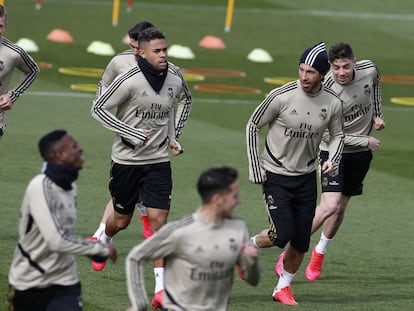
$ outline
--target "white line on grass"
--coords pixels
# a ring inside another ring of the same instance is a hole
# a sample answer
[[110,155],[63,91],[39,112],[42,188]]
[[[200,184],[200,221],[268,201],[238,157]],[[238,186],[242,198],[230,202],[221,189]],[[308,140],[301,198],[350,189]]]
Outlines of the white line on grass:
[[[240,105],[257,105],[260,103],[260,99],[256,101],[252,100],[225,99],[201,98],[193,97],[193,102],[197,103],[218,104],[226,104],[233,105],[231,104]],[[57,92],[35,91],[29,91],[25,94],[34,96],[55,97],[65,97],[86,98],[90,98],[92,103],[92,99],[96,96],[94,94],[75,92]],[[399,111],[403,111],[414,112],[414,107],[409,106],[397,105],[392,106],[383,106],[383,110]]]
[[[291,15],[296,16],[337,17],[355,19],[375,19],[386,20],[409,21],[414,21],[414,14],[391,14],[367,12],[343,12],[335,11],[313,10],[280,9],[245,8],[238,8],[236,5],[234,11],[238,13],[249,14],[254,14]],[[226,6],[189,5],[173,4],[141,3],[137,2],[136,6],[142,8],[150,9],[175,10],[184,11],[182,10],[193,11],[195,10],[200,11],[215,11],[226,12]],[[103,0],[95,1],[63,0],[49,0],[48,3],[60,4],[64,4],[92,6],[113,6],[113,1],[101,1]]]

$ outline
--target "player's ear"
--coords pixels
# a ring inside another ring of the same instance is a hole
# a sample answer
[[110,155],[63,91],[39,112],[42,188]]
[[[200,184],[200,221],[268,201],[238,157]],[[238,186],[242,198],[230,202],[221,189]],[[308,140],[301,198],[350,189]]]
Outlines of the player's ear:
[[59,163],[64,163],[66,161],[67,157],[67,155],[65,151],[63,150],[59,150],[55,152],[54,157]]
[[223,199],[224,201],[223,195],[219,193],[217,193],[212,196],[211,202],[216,205],[220,205],[223,204]]
[[220,202],[220,196],[221,198],[220,194],[216,193],[217,194],[213,194],[213,196],[212,196],[210,201],[215,205],[219,204]]
[[138,52],[139,56],[145,55],[145,47],[147,47],[147,42],[143,41],[145,42],[139,42],[138,45]]

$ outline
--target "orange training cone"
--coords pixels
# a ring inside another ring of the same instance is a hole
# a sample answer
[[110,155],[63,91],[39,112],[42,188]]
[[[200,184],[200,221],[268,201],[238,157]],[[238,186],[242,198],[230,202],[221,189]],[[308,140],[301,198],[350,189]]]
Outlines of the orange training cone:
[[222,40],[221,38],[209,35],[207,35],[200,41],[199,46],[202,47],[212,49],[223,49],[225,48],[225,44]]
[[73,42],[73,39],[69,32],[66,31],[61,29],[54,29],[48,34],[47,38],[48,40],[56,42],[69,43]]

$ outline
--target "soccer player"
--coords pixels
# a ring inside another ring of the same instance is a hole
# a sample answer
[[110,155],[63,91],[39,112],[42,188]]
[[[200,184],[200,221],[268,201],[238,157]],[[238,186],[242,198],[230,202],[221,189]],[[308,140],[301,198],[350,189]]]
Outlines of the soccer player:
[[[137,60],[139,56],[139,46],[138,37],[141,32],[149,28],[154,27],[152,23],[145,21],[138,23],[128,30],[128,35],[130,39],[130,50],[123,52],[113,57],[106,67],[98,86],[97,94],[96,98],[105,91],[118,75],[127,71],[132,68],[137,66]],[[175,120],[175,139],[178,144],[178,137],[182,134],[183,128],[188,118],[191,109],[192,101],[191,93],[188,86],[183,77],[179,68],[170,62],[168,62],[168,70],[182,79],[182,89],[181,93],[177,94],[177,106]],[[142,219],[143,225],[143,233],[145,239],[152,235],[151,220],[147,214],[145,206],[142,203],[140,196],[136,205],[139,210],[138,216]],[[110,199],[105,209],[100,225],[93,235],[93,238],[99,239],[105,229],[106,220],[108,216],[113,214],[113,203]],[[161,277],[157,267],[154,272],[156,276],[155,289],[156,293],[161,291],[163,287]],[[93,268],[98,271],[102,270],[105,266],[106,262],[92,262]]]
[[[356,61],[353,51],[350,45],[346,43],[339,43],[332,46],[329,52],[330,71],[326,77],[324,84],[338,94],[343,102],[343,111],[345,142],[342,159],[339,168],[339,175],[333,177],[326,173],[321,173],[321,187],[322,191],[321,200],[317,207],[312,226],[312,233],[316,232],[323,224],[321,236],[317,245],[313,248],[310,261],[305,270],[307,280],[318,280],[321,272],[323,260],[329,245],[333,239],[343,221],[346,208],[352,196],[361,195],[363,190],[363,181],[368,171],[373,157],[372,152],[380,146],[380,141],[371,135],[372,129],[381,130],[385,128],[383,117],[381,102],[380,76],[375,64],[369,60]],[[326,160],[328,155],[327,143],[329,136],[322,140],[320,156],[322,165]]]
[[[167,43],[163,33],[153,27],[141,32],[139,36],[139,50],[138,65],[117,77],[111,84],[94,102],[92,108],[92,116],[104,126],[116,134],[112,149],[112,163],[109,186],[114,207],[114,211],[107,219],[104,233],[98,238],[104,242],[110,242],[114,235],[128,226],[133,216],[136,204],[140,196],[147,211],[151,224],[152,231],[158,231],[166,222],[170,207],[172,188],[171,170],[168,147],[174,156],[180,154],[182,148],[175,139],[174,109],[175,99],[182,91],[182,79],[178,74],[168,69],[167,54]],[[154,263],[154,273],[156,278],[155,293],[152,303],[154,307],[160,306],[163,289],[163,259],[156,259]],[[113,108],[117,108],[115,114],[112,113]]]
[[[12,109],[13,105],[19,97],[35,80],[39,73],[39,68],[33,59],[20,47],[3,36],[7,26],[8,15],[4,6],[0,4],[0,82],[0,140],[4,134],[6,126],[6,116],[5,111]],[[9,85],[15,68],[21,71],[21,77],[13,89],[9,90]]]
[[[272,295],[273,299],[288,305],[297,305],[291,290],[291,284],[306,252],[309,248],[311,229],[317,200],[316,165],[318,148],[325,130],[328,130],[331,137],[328,148],[329,157],[322,167],[322,171],[327,174],[335,174],[341,158],[343,146],[342,111],[341,102],[336,94],[322,85],[324,77],[329,68],[328,58],[324,42],[304,50],[299,62],[299,79],[272,90],[255,110],[249,120],[246,127],[247,152],[249,165],[249,180],[262,186],[270,224],[269,228],[252,237],[253,244],[260,248],[276,246],[282,249],[289,243],[284,259],[284,267]],[[264,126],[268,126],[262,157],[259,159],[259,139],[260,131]]]
[[47,164],[43,173],[34,177],[27,187],[20,210],[19,236],[9,273],[9,310],[20,311],[37,311],[41,310],[78,311],[82,310],[80,282],[77,273],[74,255],[87,255],[102,259],[107,257],[115,261],[117,257],[116,251],[112,244],[105,244],[91,241],[74,235],[77,210],[77,190],[75,182],[84,162],[83,151],[74,138],[64,130],[54,130],[41,138],[38,145],[41,156]]
[[239,187],[236,170],[226,167],[209,169],[201,174],[198,180],[197,187],[202,203],[195,213],[180,220],[168,223],[150,238],[146,240],[131,250],[126,259],[126,269],[128,292],[132,306],[129,310],[134,311],[147,310],[148,303],[144,281],[144,266],[147,261],[159,258],[166,258],[165,291],[162,308],[179,311],[186,310],[198,311],[207,310],[223,311],[227,310],[233,281],[234,267],[239,265],[247,282],[254,286],[258,284],[261,272],[259,264],[259,250],[250,243],[248,229],[244,221],[233,216],[233,211],[240,202]]
[[[154,26],[151,22],[144,21],[137,24],[127,31],[130,39],[130,45],[131,49],[123,52],[113,57],[106,67],[98,86],[96,97],[103,93],[118,75],[125,72],[134,67],[137,66],[137,59],[139,56],[139,48],[138,35],[144,30]],[[168,64],[168,69],[182,79],[182,92],[177,97],[177,105],[175,129],[176,133],[175,140],[177,141],[182,132],[184,126],[188,118],[191,108],[192,100],[191,93],[188,86],[183,77],[179,68],[170,62]],[[137,206],[140,211],[138,215],[143,220],[143,234],[145,238],[149,237],[152,233],[150,220],[146,214],[146,210],[140,199]],[[99,227],[92,237],[99,238],[105,230],[105,223],[108,216],[113,213],[113,205],[112,200],[109,200],[100,223]],[[101,263],[92,263],[95,270],[99,271],[103,269],[105,265],[105,262]]]

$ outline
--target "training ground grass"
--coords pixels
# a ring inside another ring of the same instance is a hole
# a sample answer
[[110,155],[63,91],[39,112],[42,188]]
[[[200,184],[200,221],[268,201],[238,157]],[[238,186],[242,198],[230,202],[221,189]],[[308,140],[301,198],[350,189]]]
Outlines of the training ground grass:
[[[90,117],[90,110],[93,94],[70,91],[70,85],[76,83],[97,83],[98,78],[65,76],[58,73],[58,67],[88,67],[103,68],[110,58],[86,53],[86,48],[92,40],[110,42],[118,52],[127,48],[121,41],[129,27],[141,20],[150,20],[166,33],[169,44],[180,44],[191,47],[196,56],[195,60],[170,59],[182,68],[221,68],[246,71],[246,78],[208,78],[205,83],[222,83],[258,88],[262,94],[219,94],[198,92],[190,85],[194,99],[192,112],[180,141],[185,149],[183,156],[172,159],[174,188],[170,221],[194,211],[200,202],[194,187],[201,170],[213,166],[230,165],[239,169],[242,203],[235,212],[247,221],[253,234],[268,226],[259,187],[248,182],[244,127],[248,117],[266,93],[275,86],[263,82],[264,77],[297,77],[297,60],[304,48],[323,40],[329,45],[339,41],[351,42],[358,58],[374,59],[383,75],[413,75],[411,53],[413,49],[414,4],[408,1],[303,1],[251,1],[237,0],[230,34],[224,32],[226,1],[213,0],[203,4],[199,1],[136,1],[132,13],[127,14],[123,2],[118,28],[111,25],[112,1],[96,0],[81,1],[45,0],[41,10],[34,11],[34,0],[5,1],[9,14],[9,24],[5,36],[14,41],[26,36],[38,44],[40,52],[31,54],[36,60],[53,64],[52,69],[44,69],[35,83],[8,114],[7,132],[0,143],[1,156],[0,175],[0,228],[2,260],[0,264],[0,310],[6,309],[7,275],[16,241],[20,203],[27,183],[40,169],[42,163],[36,145],[40,136],[51,129],[65,128],[75,136],[85,151],[86,162],[79,179],[77,234],[87,237],[95,231],[109,196],[107,188],[110,152],[113,135]],[[412,121],[414,114],[414,107],[391,104],[389,98],[414,96],[411,85],[383,83],[383,105],[387,129],[374,135],[382,141],[365,182],[364,195],[352,199],[343,224],[328,253],[320,282],[305,281],[304,272],[308,254],[292,285],[301,310],[413,310],[414,275],[413,218],[414,183],[412,159],[414,154]],[[119,253],[119,260],[99,273],[93,271],[87,258],[78,257],[78,268],[83,287],[84,309],[90,311],[125,310],[129,304],[126,292],[124,262],[126,254],[142,237],[140,222],[135,218],[129,228],[117,235],[114,241]],[[270,296],[276,281],[273,268],[280,250],[273,248],[261,250],[263,277],[257,288],[249,287],[236,276],[229,309],[239,311],[289,309],[272,301]],[[74,36],[74,44],[65,44],[46,41],[47,34],[55,28],[67,29]],[[226,44],[226,50],[209,50],[198,47],[198,43],[206,34],[222,37]],[[247,55],[255,46],[267,50],[275,60],[272,64],[253,63],[247,60]],[[148,264],[146,281],[149,296],[153,289],[153,274]],[[312,244],[318,240],[319,233],[312,236]]]

